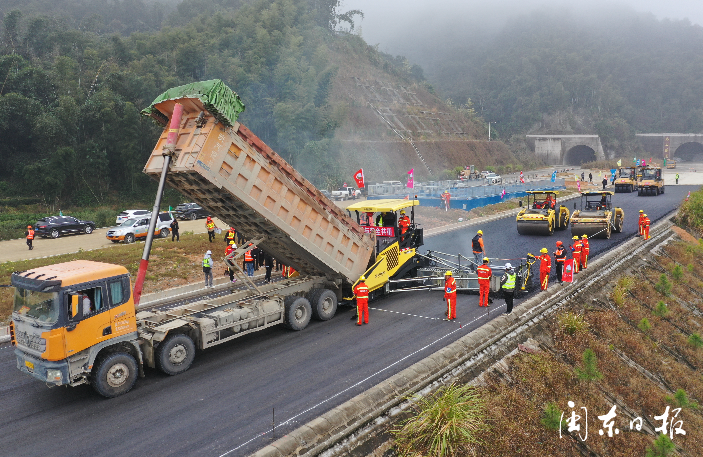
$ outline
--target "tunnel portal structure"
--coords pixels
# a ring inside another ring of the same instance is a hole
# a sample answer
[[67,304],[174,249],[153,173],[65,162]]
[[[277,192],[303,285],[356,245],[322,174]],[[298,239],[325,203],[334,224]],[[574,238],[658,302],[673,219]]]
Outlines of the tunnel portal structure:
[[605,154],[600,139],[598,135],[527,135],[528,144],[534,145],[534,150],[537,156],[549,165],[579,165],[586,162],[590,162],[598,160],[605,160]]
[[703,162],[703,134],[669,133],[649,133],[645,134],[636,134],[637,139],[651,157],[661,159],[666,157],[686,162]]

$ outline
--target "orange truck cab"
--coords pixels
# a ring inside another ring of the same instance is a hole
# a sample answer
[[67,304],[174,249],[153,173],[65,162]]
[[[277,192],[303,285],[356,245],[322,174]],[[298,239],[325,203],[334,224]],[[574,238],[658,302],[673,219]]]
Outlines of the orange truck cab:
[[[125,381],[134,383],[141,365],[141,352],[137,342],[137,327],[129,273],[125,267],[92,261],[78,260],[12,273],[11,284],[15,289],[11,327],[12,343],[15,347],[18,369],[34,377],[53,385],[75,385],[90,383],[102,395],[118,394]],[[123,357],[116,364],[114,354],[119,354]]]

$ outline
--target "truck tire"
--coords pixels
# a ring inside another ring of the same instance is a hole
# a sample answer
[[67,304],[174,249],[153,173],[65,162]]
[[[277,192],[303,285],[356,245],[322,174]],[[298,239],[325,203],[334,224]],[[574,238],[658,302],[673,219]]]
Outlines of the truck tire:
[[128,244],[134,243],[135,238],[134,235],[134,234],[129,233],[125,235],[124,240],[125,243]]
[[316,320],[325,321],[330,319],[335,315],[337,307],[337,297],[335,293],[328,289],[312,289],[308,295],[308,299],[311,305],[312,315]]
[[184,334],[174,334],[169,336],[160,344],[156,350],[156,357],[157,367],[166,374],[171,375],[176,375],[186,371],[193,362],[195,355],[195,346],[191,338]]
[[307,298],[295,296],[290,296],[285,298],[285,320],[284,325],[291,330],[299,331],[304,329],[308,324],[311,318],[312,312],[310,303]]
[[138,368],[134,357],[127,353],[118,352],[111,354],[100,360],[94,369],[91,381],[91,385],[98,394],[108,398],[112,398],[127,393],[134,385],[137,379],[138,373]]

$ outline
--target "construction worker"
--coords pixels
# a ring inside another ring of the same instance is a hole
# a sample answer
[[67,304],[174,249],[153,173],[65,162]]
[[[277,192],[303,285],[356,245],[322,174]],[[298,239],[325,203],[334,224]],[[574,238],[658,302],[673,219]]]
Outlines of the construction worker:
[[172,236],[172,241],[173,243],[174,239],[179,242],[180,241],[179,230],[179,224],[177,218],[174,218],[170,224]]
[[441,194],[441,196],[440,197],[445,210],[447,212],[450,207],[450,203],[451,195],[449,192],[449,190],[445,190],[445,192]]
[[234,228],[230,227],[228,231],[225,234],[224,241],[225,241],[228,246],[232,240],[233,241],[234,241],[236,236],[236,232]]
[[404,210],[403,209],[400,213],[401,216],[398,223],[399,226],[401,231],[401,235],[405,234],[409,228],[411,223],[410,219],[406,214]]
[[[230,253],[236,249],[236,245],[234,239],[232,239],[227,246],[225,250],[225,256],[229,255]],[[234,278],[234,270],[233,268],[228,266],[227,269],[229,276],[231,282],[233,283],[237,281],[238,280]]]
[[548,254],[548,248],[543,248],[540,250],[541,254],[537,259],[540,260],[540,282],[541,290],[546,290],[548,286],[549,275],[551,270],[551,258]]
[[202,262],[204,275],[205,275],[205,287],[213,287],[213,277],[212,270],[213,262],[211,256],[212,252],[208,250],[205,255]]
[[563,273],[563,269],[566,258],[566,253],[562,241],[556,241],[556,249],[554,253],[556,272],[557,279],[562,285],[563,283],[562,277]]
[[25,234],[26,239],[26,243],[30,251],[33,249],[33,241],[35,232],[32,226],[28,224]]
[[482,306],[489,307],[489,302],[488,297],[490,289],[490,279],[492,276],[492,269],[488,266],[489,260],[486,256],[483,259],[483,264],[477,268],[478,281],[479,285],[480,298],[479,305],[481,308]]
[[678,184],[679,176],[679,175],[677,172],[675,176],[676,184]]
[[644,214],[643,210],[639,210],[638,228],[638,232],[637,236],[642,236],[643,234],[643,224]]
[[366,277],[362,275],[354,289],[354,293],[356,297],[357,311],[357,321],[356,325],[361,327],[362,322],[368,324],[369,317],[368,304],[369,291],[367,286],[365,283]]
[[209,238],[209,242],[212,242],[215,238],[215,224],[210,216],[208,216],[206,220],[206,228],[208,232]]
[[245,252],[244,259],[244,264],[246,272],[249,277],[253,277],[254,275],[254,262],[252,252],[253,248],[251,244],[250,242],[249,247],[252,247],[252,248]]
[[587,262],[590,251],[588,236],[584,234],[581,241],[582,247],[581,258],[580,269],[586,269],[587,267]]
[[578,236],[573,236],[574,243],[570,247],[574,261],[573,270],[573,274],[578,273],[579,269],[582,246],[581,242],[579,240]]
[[651,221],[650,220],[646,214],[644,214],[644,217],[642,223],[644,240],[648,240],[650,238],[649,233],[650,225]]
[[482,238],[483,234],[482,230],[478,230],[476,235],[472,240],[472,249],[474,257],[474,262],[472,265],[472,271],[476,271],[476,268],[480,265],[482,257],[485,257],[485,250],[484,243]]
[[454,320],[456,317],[456,301],[457,289],[455,280],[452,275],[452,271],[446,271],[445,276],[444,295],[444,299],[447,303],[447,307],[446,320]]
[[516,274],[513,269],[511,263],[506,263],[505,267],[505,271],[501,279],[501,287],[506,304],[507,307],[506,314],[510,314],[512,312],[513,306],[514,293],[516,281]]

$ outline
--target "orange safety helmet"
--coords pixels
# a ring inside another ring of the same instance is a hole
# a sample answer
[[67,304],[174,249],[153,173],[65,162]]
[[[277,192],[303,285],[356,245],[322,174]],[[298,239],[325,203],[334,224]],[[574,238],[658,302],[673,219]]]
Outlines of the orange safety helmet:
[[557,246],[561,246],[563,245],[562,241],[558,240],[557,242],[556,240],[556,244]]
[[212,220],[210,216],[208,216],[206,220],[209,221],[211,221]]

